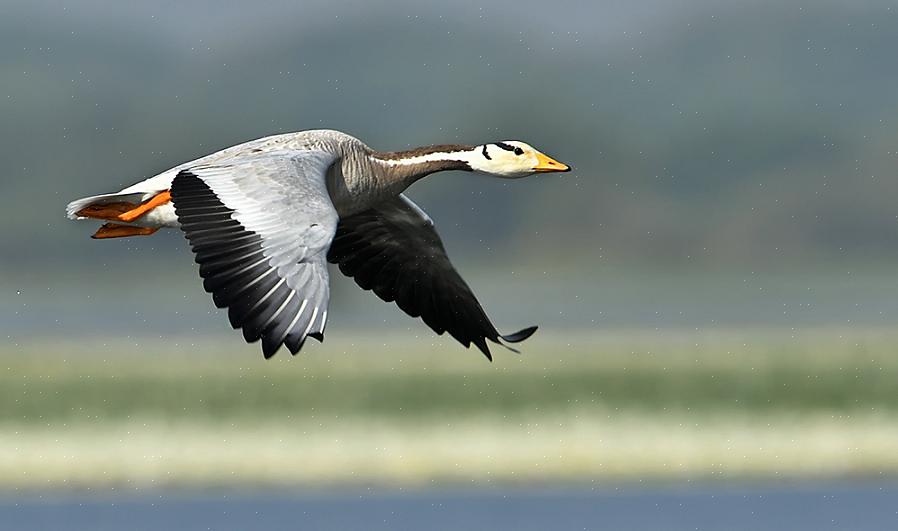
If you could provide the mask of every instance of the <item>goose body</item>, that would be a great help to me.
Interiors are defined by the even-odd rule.
[[[506,178],[518,178],[538,172],[566,171],[570,169],[521,142],[509,141],[476,146],[448,145],[393,152],[377,152],[353,136],[334,130],[312,130],[271,136],[243,143],[177,166],[115,193],[83,198],[68,204],[67,214],[70,219],[99,219],[107,221],[93,236],[97,239],[151,234],[162,228],[181,228],[190,243],[206,288],[217,307],[226,308],[233,328],[241,328],[246,342],[262,341],[263,355],[270,358],[283,344],[296,355],[308,336],[323,341],[329,298],[328,260],[363,288],[396,305],[413,317],[419,317],[438,334],[447,332],[466,347],[473,343],[492,360],[486,341],[514,343],[528,338],[537,328],[531,327],[509,335],[499,335],[468,286],[450,262],[431,219],[401,192],[420,178],[444,170],[478,171]]]

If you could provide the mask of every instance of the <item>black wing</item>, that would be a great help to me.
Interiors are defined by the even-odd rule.
[[[517,343],[530,337],[536,330],[536,325],[511,334],[501,336],[487,316],[471,290],[452,265],[430,218],[405,196],[401,195],[363,212],[340,219],[328,255],[328,261],[338,264],[342,273],[355,279],[356,283],[365,290],[373,290],[376,295],[386,302],[394,302],[411,317],[419,317],[438,334],[448,333],[467,348],[472,342],[492,361],[492,357],[485,339],[501,344],[500,339],[510,343]]]

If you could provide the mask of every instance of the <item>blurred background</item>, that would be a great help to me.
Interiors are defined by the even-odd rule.
[[[218,528],[275,527],[303,521],[314,528],[433,528],[545,528],[690,529],[880,529],[898,526],[893,501],[898,489],[898,286],[894,272],[898,263],[898,68],[898,7],[887,1],[483,2],[188,2],[4,1],[0,7],[0,193],[5,230],[0,231],[0,513],[17,527],[159,528],[179,514],[183,525]],[[246,345],[203,291],[187,243],[177,230],[145,238],[92,241],[93,224],[65,220],[64,204],[79,197],[117,190],[185,161],[252,138],[310,128],[339,128],[384,151],[438,143],[479,143],[520,138],[575,168],[572,173],[509,181],[458,172],[436,175],[415,185],[409,193],[435,220],[454,262],[502,331],[540,324],[520,355],[494,348],[495,362],[439,336],[334,271],[328,341],[265,362],[257,345]]]

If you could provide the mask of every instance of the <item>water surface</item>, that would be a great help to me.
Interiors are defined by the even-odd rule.
[[[516,488],[482,488],[415,491],[375,488],[317,492],[308,491],[200,492],[148,491],[142,494],[99,495],[47,493],[17,494],[0,499],[0,527],[22,531],[52,529],[87,530],[154,530],[161,529],[206,530],[287,529],[448,530],[452,529],[563,530],[603,529],[626,530],[766,530],[815,531],[824,529],[853,530],[898,529],[898,483],[892,482],[846,482],[739,485],[724,484],[602,487]]]

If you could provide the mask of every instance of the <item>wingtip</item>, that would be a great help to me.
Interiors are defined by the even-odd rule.
[[[275,336],[266,333],[261,335],[261,343],[263,355],[266,360],[271,358],[285,346],[284,342],[280,340]]]
[[[537,330],[539,326],[531,326],[516,332],[509,334],[499,336],[504,341],[510,343],[518,343],[523,341],[527,339],[533,335]]]
[[[305,342],[305,338],[295,343],[285,342],[284,344],[290,352],[292,356],[297,356],[300,352]]]
[[[471,342],[482,352],[487,359],[491,362],[493,361],[492,355],[486,342],[483,338],[473,338]]]

